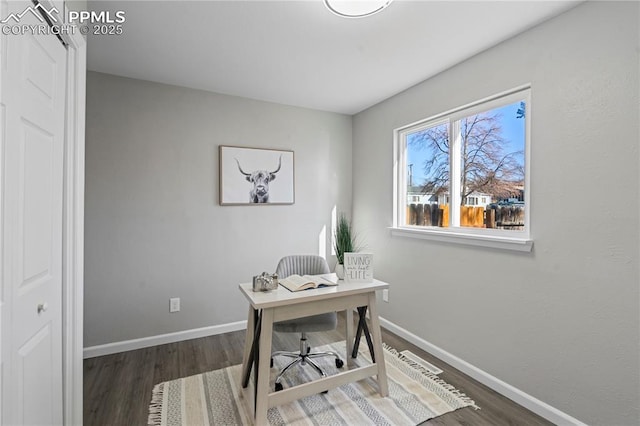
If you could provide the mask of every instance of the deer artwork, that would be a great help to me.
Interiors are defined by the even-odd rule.
[[[281,167],[282,156],[280,156],[277,169],[271,172],[264,170],[256,170],[250,173],[245,172],[242,168],[237,158],[235,159],[238,165],[239,171],[245,176],[247,181],[251,182],[254,185],[249,193],[250,197],[249,203],[269,203],[269,183],[274,180]]]

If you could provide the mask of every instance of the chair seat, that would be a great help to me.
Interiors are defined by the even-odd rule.
[[[275,331],[282,332],[307,332],[326,331],[335,329],[337,326],[337,315],[334,311],[329,313],[326,313],[299,318],[278,322],[273,325]]]

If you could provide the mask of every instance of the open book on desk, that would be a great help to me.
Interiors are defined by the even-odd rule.
[[[279,283],[283,286],[289,290],[293,292],[310,289],[337,285],[337,282],[333,282],[328,279],[318,276],[306,275],[302,276],[295,274],[289,276],[285,278],[279,279]]]

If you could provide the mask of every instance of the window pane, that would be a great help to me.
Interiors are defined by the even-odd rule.
[[[423,226],[448,226],[449,156],[449,139],[448,130],[449,124],[446,122],[441,124],[433,126],[410,133],[406,135],[407,193],[407,204],[406,225]]]
[[[525,169],[524,165],[525,139],[525,118],[526,104],[522,101],[463,118],[460,122],[461,142],[460,148],[461,164],[461,194],[460,227],[494,228],[512,230],[522,230],[524,226],[524,213]]]

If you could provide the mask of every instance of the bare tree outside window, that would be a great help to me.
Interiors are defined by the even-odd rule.
[[[491,194],[496,200],[518,197],[524,182],[524,148],[514,149],[512,141],[506,139],[503,134],[501,121],[502,115],[495,110],[463,118],[460,122],[461,130],[461,201],[464,205],[465,198],[474,193]],[[425,179],[419,185],[423,193],[440,195],[449,191],[449,179],[450,173],[448,125],[438,125],[413,134],[407,139],[410,149],[428,151],[427,157],[422,166]]]

